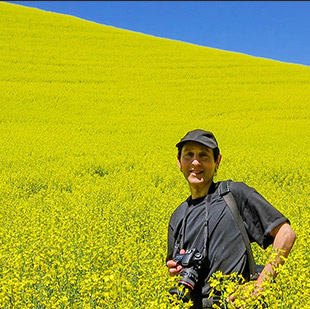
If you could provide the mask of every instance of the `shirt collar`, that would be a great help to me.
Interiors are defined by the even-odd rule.
[[[189,206],[193,205],[197,205],[203,201],[206,197],[206,196],[215,192],[217,185],[212,181],[211,185],[209,189],[208,194],[202,197],[196,198],[197,199],[192,199],[192,196],[189,197],[187,201]]]

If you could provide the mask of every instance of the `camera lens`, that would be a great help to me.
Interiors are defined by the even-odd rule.
[[[180,276],[181,274],[182,278],[179,282],[179,284],[185,285],[187,287],[192,290],[193,290],[198,280],[198,275],[197,271],[192,268],[185,268],[181,271]]]

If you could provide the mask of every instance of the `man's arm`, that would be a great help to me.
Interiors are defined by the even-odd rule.
[[[283,259],[280,257],[282,256],[286,258],[288,256],[296,238],[296,234],[295,233],[289,224],[289,223],[285,222],[272,230],[270,234],[274,239],[273,245],[273,249],[278,249],[279,251],[276,261],[271,261],[266,264],[263,270],[257,280],[257,285],[260,286],[266,277],[270,277],[275,278],[277,274],[274,267],[284,263]],[[281,254],[280,250],[283,250]]]
[[[283,250],[281,254],[281,252],[279,252],[275,262],[273,258],[269,258],[270,262],[267,263],[258,278],[256,283],[257,289],[253,294],[253,296],[257,296],[259,292],[263,290],[261,285],[266,277],[267,281],[270,277],[275,278],[277,274],[274,268],[280,264],[283,264],[284,262],[281,256],[286,258],[288,256],[296,238],[296,234],[295,233],[289,224],[286,222],[281,224],[270,232],[270,234],[274,239],[273,245],[273,249]],[[228,299],[233,302],[236,296],[232,295]]]

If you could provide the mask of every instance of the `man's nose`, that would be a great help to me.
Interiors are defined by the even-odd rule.
[[[195,158],[192,162],[193,166],[194,164],[195,166],[200,164],[200,162]]]

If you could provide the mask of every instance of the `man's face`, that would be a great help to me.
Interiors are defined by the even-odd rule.
[[[181,156],[178,160],[178,163],[180,168],[190,185],[207,185],[212,182],[215,171],[218,167],[220,162],[221,156],[219,155],[218,161],[214,162],[214,157],[213,150],[199,143],[195,142],[186,142],[182,149]]]

